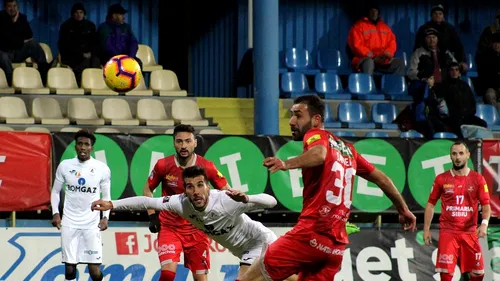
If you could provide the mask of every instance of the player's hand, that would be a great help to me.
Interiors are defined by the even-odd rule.
[[[52,222],[51,222],[53,226],[57,228],[59,231],[61,227],[61,218],[59,213],[57,213],[53,215]]]
[[[226,194],[234,200],[234,201],[239,202],[247,203],[249,199],[247,195],[243,192],[235,189],[231,189],[226,191]]]
[[[98,226],[99,226],[101,232],[102,231],[103,231],[107,229],[108,227],[108,219],[105,217],[101,219]]]
[[[481,238],[486,236],[487,232],[487,225],[483,224],[481,224],[477,229],[476,234],[477,232],[478,237],[480,237]]]
[[[399,221],[402,226],[403,226],[403,230],[407,231],[408,230],[415,231],[416,229],[416,218],[412,212],[408,210],[405,210],[399,214]]]
[[[432,243],[432,239],[431,234],[429,230],[424,230],[424,235],[423,237],[425,245],[431,245]]]
[[[160,222],[156,213],[152,213],[154,214],[149,215],[150,222],[149,227],[149,229],[151,233],[158,233],[160,230]]]
[[[113,206],[111,201],[107,201],[100,199],[98,200],[93,202],[91,208],[94,211],[105,211],[110,210],[114,207]]]
[[[268,168],[268,170],[272,173],[274,173],[278,171],[283,170],[283,171],[287,170],[285,163],[285,162],[278,158],[272,157],[268,157],[264,159],[263,164],[264,166]]]

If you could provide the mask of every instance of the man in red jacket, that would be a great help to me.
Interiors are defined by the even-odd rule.
[[[397,48],[396,37],[388,25],[383,22],[379,16],[379,9],[374,5],[370,5],[368,11],[368,16],[361,19],[356,22],[349,32],[347,41],[352,58],[352,66],[355,71],[365,73],[372,75],[374,71],[393,74],[405,75],[405,69],[404,62],[400,59],[394,57]]]

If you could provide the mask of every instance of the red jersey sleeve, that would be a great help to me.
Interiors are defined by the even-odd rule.
[[[373,165],[366,160],[363,156],[356,151],[355,155],[356,166],[357,164],[356,173],[358,175],[364,175],[372,173],[375,169],[374,165]],[[351,145],[351,149],[354,150],[354,149]]]
[[[478,194],[479,201],[481,205],[488,205],[490,200],[490,196],[487,183],[486,182],[484,178],[481,174],[477,174]]]
[[[164,161],[160,160],[155,164],[155,165],[148,178],[148,184],[150,189],[152,190],[156,188],[162,181],[162,179],[166,176],[164,175],[165,167]]]
[[[328,136],[326,132],[318,129],[311,129],[304,135],[303,142],[304,151],[306,151],[312,147],[318,145],[322,145],[327,148],[328,148]]]
[[[428,201],[428,203],[435,205],[440,198],[442,193],[442,185],[443,185],[441,181],[442,181],[440,176],[437,176],[432,186],[431,192]]]
[[[208,181],[212,184],[213,187],[217,189],[221,189],[225,187],[228,183],[226,178],[218,171],[213,162],[208,161],[207,160],[205,169],[207,176]]]

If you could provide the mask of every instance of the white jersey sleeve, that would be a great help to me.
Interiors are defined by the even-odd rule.
[[[150,209],[161,210],[174,212],[180,215],[183,213],[182,208],[181,195],[175,195],[171,196],[167,196],[160,198],[154,198],[143,196],[138,196],[132,197],[116,200],[111,201],[113,205],[113,209],[118,210],[127,210]]]
[[[259,194],[255,195],[248,195],[249,200],[248,203],[238,202],[231,199],[231,197],[227,196],[227,199],[223,201],[224,207],[227,211],[236,213],[238,215],[254,210],[260,209],[273,208],[277,203],[275,198],[267,194]]]
[[[105,169],[105,171],[101,180],[100,185],[102,195],[102,199],[107,201],[111,200],[110,194],[111,178],[111,172],[108,166],[104,165]],[[109,210],[103,212],[103,217],[109,218],[110,211]]]

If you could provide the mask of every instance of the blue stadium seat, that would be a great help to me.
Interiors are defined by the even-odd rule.
[[[352,96],[344,91],[341,81],[339,77],[336,73],[331,72],[327,73],[320,73],[316,74],[315,79],[315,88],[316,92],[320,94],[324,94],[325,99],[333,99],[350,100]]]
[[[335,136],[340,137],[356,137],[355,133],[350,131],[335,131],[334,134]]]
[[[340,122],[336,122],[330,107],[328,103],[325,103],[325,107],[324,124],[325,128],[341,128],[341,124]]]
[[[475,63],[474,57],[469,53],[467,57],[468,63],[468,68],[469,68],[467,72],[467,76],[470,77],[478,77],[477,67]]]
[[[321,71],[332,72],[336,73],[342,65],[342,56],[339,50],[331,49],[320,49],[318,50],[317,61],[318,65]]]
[[[397,124],[392,123],[396,118],[398,114],[398,111],[395,105],[391,103],[377,103],[372,106],[371,111],[372,120],[376,123],[381,126],[382,129],[398,129]]]
[[[386,132],[374,131],[370,131],[372,132],[367,132],[365,135],[366,138],[388,138],[390,137],[388,133]]]
[[[413,97],[408,94],[408,89],[406,81],[404,76],[398,75],[389,74],[389,75],[382,75],[381,85],[382,91],[387,95],[393,100],[406,101],[412,101]]]
[[[354,73],[349,75],[348,82],[348,88],[349,92],[357,96],[358,99],[363,100],[385,100],[385,95],[378,93],[372,76],[364,73]]]
[[[369,129],[374,129],[376,124],[368,121],[366,112],[364,108],[360,103],[354,102],[343,102],[338,105],[338,113],[339,121],[347,124],[348,128]]]
[[[433,138],[438,139],[454,139],[459,138],[454,133],[446,132],[438,132],[433,135]]]
[[[424,138],[424,136],[418,132],[413,130],[409,130],[411,131],[402,132],[400,135],[400,138]]]
[[[303,73],[293,72],[289,72],[281,74],[281,89],[282,91],[291,95],[291,99],[302,95],[312,94],[316,94],[314,91],[310,89],[306,78]]]
[[[482,102],[482,97],[478,96],[475,90],[474,86],[470,77],[465,76],[461,76],[461,79],[467,83],[470,87],[474,95],[477,102]]]
[[[462,125],[461,128],[461,132],[464,138],[472,138],[483,139],[494,138],[493,133],[489,130],[486,128],[480,126],[470,125]]]
[[[299,72],[306,74],[314,74],[319,72],[319,69],[313,69],[312,62],[309,51],[307,49],[299,48],[291,48],[287,50],[285,56],[285,64],[288,69],[292,71]]]
[[[500,129],[500,116],[497,110],[493,105],[487,104],[477,104],[476,107],[476,116],[477,116],[487,122],[488,126],[488,129],[490,129],[494,131],[499,131]]]

